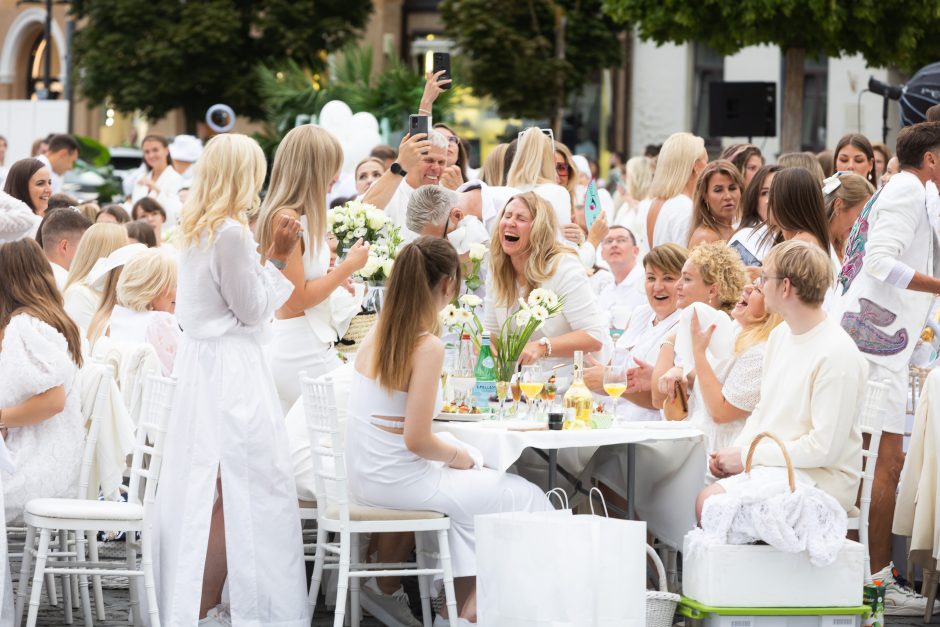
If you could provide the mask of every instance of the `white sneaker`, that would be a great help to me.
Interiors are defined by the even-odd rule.
[[[924,616],[927,605],[927,598],[916,592],[894,567],[890,562],[886,567],[877,573],[873,573],[872,580],[881,580],[885,588],[885,616]],[[940,613],[940,602],[934,601],[932,614]]]
[[[223,603],[208,611],[206,617],[198,622],[199,627],[232,627],[232,621],[229,606],[224,604]]]
[[[450,623],[449,619],[445,618],[439,614],[436,614],[432,627],[450,627]],[[476,623],[472,623],[468,620],[463,618],[458,618],[457,623],[458,627],[472,627],[478,624]]]
[[[390,627],[422,627],[422,623],[416,619],[410,609],[409,600],[402,588],[391,594],[381,593],[374,578],[368,580],[360,589],[360,605],[372,616]]]

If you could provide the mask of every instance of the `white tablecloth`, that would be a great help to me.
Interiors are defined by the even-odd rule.
[[[483,452],[484,466],[504,472],[518,462],[526,448],[559,449],[559,465],[586,482],[593,469],[591,461],[599,447],[624,447],[628,444],[636,444],[635,453],[634,507],[638,517],[646,522],[656,537],[677,549],[681,549],[683,536],[696,525],[694,507],[696,497],[703,487],[706,461],[702,431],[677,422],[638,422],[608,429],[548,431],[516,431],[499,422],[452,422],[434,421],[434,431],[450,433]]]

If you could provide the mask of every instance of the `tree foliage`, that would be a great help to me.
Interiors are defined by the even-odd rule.
[[[212,104],[223,102],[232,106],[238,114],[256,118],[262,115],[254,68],[258,62],[276,63],[289,59],[314,70],[325,68],[327,53],[342,46],[364,27],[373,7],[369,0],[160,0],[73,0],[72,10],[81,23],[74,39],[76,82],[80,94],[94,104],[109,100],[118,111],[129,113],[138,110],[154,120],[181,106],[190,129]]]
[[[772,44],[785,48],[803,48],[810,54],[834,56],[860,53],[871,66],[895,65],[904,70],[912,70],[940,58],[940,40],[936,36],[940,21],[940,4],[933,2],[912,2],[897,0],[858,0],[851,2],[835,2],[831,0],[740,0],[725,2],[716,0],[691,2],[680,0],[604,0],[604,10],[618,22],[637,24],[641,37],[659,43],[701,41],[723,54],[732,54],[749,45]]]
[[[460,48],[460,60],[469,84],[478,96],[492,96],[497,102],[500,113],[505,116],[541,118],[552,116],[558,93],[558,76],[565,93],[572,93],[584,85],[598,69],[615,66],[622,62],[621,47],[614,22],[601,11],[601,0],[539,0],[495,2],[491,0],[445,0],[438,6],[449,34]],[[564,60],[556,59],[555,6],[562,10],[566,18]]]

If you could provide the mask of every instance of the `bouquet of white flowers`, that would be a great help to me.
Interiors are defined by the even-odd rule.
[[[475,310],[482,305],[482,299],[474,294],[466,294],[460,297],[455,302],[446,306],[440,313],[441,324],[448,329],[469,334],[475,346],[479,351],[483,330],[483,325]]]
[[[500,329],[498,338],[493,339],[497,347],[496,363],[497,371],[501,381],[508,381],[523,349],[536,329],[546,320],[554,316],[562,309],[563,301],[552,291],[537,287],[529,295],[527,300],[519,299],[520,308],[507,317]]]
[[[360,239],[369,244],[369,257],[364,267],[356,274],[373,285],[388,279],[399,248],[402,243],[400,228],[394,225],[384,212],[371,205],[352,200],[339,207],[329,210],[327,214],[328,224],[337,239],[337,253],[340,257]]]

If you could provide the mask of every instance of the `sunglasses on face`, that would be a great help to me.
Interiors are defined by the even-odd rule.
[[[564,175],[568,175],[570,171],[569,166],[565,163],[555,163],[555,169],[558,174]]]

